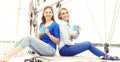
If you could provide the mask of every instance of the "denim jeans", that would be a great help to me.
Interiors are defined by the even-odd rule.
[[[24,48],[28,47],[28,46],[40,55],[45,56],[51,56],[55,55],[55,48],[54,48],[50,45],[39,39],[35,37],[29,36],[27,37],[25,37],[23,38],[15,44],[15,47],[19,45],[20,45]]]
[[[60,55],[65,56],[72,56],[83,52],[87,50],[88,50],[94,54],[95,55],[99,57],[101,56],[105,56],[105,53],[98,49],[91,43],[88,41],[86,42],[80,43],[73,45],[66,45],[62,48],[60,50],[60,52],[59,50]]]

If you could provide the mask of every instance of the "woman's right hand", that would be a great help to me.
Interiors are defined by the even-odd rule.
[[[51,34],[47,28],[46,27],[45,32],[49,37]]]

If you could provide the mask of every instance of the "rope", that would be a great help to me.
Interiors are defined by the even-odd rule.
[[[114,33],[115,25],[117,20],[118,14],[119,13],[119,7],[118,7],[118,10],[116,10],[117,9],[118,0],[116,1],[116,5],[115,4],[114,15],[113,15],[112,24],[111,24],[110,33],[109,33],[109,38],[108,38],[109,44],[111,43],[114,31]],[[116,17],[115,17],[116,14]],[[120,5],[119,6],[120,6]]]
[[[49,5],[50,6],[52,6],[58,3],[58,2],[62,2],[64,0],[59,0],[55,2],[54,3]],[[43,8],[39,10],[36,12],[41,12],[43,9]]]
[[[103,41],[99,31],[94,19],[93,14],[92,16],[92,12],[88,4],[87,0],[85,0],[86,3],[88,8],[91,15],[92,20],[94,24],[99,36],[103,43]]]

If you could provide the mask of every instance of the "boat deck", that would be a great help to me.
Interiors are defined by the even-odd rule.
[[[51,57],[42,56],[38,57],[38,55],[32,55],[28,53],[28,49],[29,50],[31,49],[27,48],[25,50],[13,57],[10,61],[11,62],[24,62],[25,59],[29,59],[36,56],[38,60],[39,59],[44,61],[42,62],[120,62],[120,61],[112,61],[108,60],[110,61],[102,60],[101,60],[90,52],[91,51],[86,51],[82,53],[75,56],[69,56],[71,57],[64,56],[60,56],[58,52],[58,49],[55,56]],[[0,52],[0,56],[2,56],[6,54],[10,49],[13,45],[13,43],[0,43],[0,47],[1,51]],[[110,51],[109,54],[113,56],[119,56],[120,58],[119,54],[120,56],[119,48],[120,50],[120,47],[109,47]],[[104,51],[103,47],[96,46],[98,47],[96,48],[100,48],[99,49]]]

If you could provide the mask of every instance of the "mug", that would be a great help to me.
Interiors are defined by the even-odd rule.
[[[45,33],[45,27],[40,27],[40,33],[43,34]]]
[[[73,31],[77,31],[79,26],[77,25],[73,25]]]

